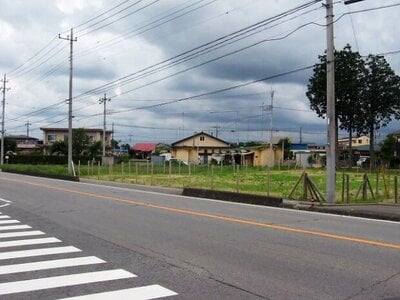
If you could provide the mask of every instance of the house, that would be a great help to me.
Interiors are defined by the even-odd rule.
[[[352,147],[356,147],[369,145],[370,143],[370,139],[368,136],[362,135],[363,136],[353,137],[352,140]],[[350,144],[350,139],[348,138],[341,138],[343,139],[338,139],[338,145],[339,149],[345,149],[349,148]]]
[[[15,141],[16,143],[16,150],[20,153],[25,154],[29,154],[41,148],[41,146],[39,142],[39,139],[32,137],[31,137],[24,135],[7,135],[5,138],[11,141]]]
[[[269,165],[271,161],[273,165],[278,164],[282,157],[282,150],[274,147],[272,154],[269,149],[269,145],[263,145],[248,147],[231,147],[230,143],[203,132],[200,132],[171,144],[171,149],[172,157],[192,164],[208,164],[213,160],[219,163],[221,161],[225,164],[231,164],[255,166],[264,166]],[[270,153],[274,157],[270,160]]]
[[[175,158],[191,164],[206,164],[210,163],[213,156],[217,159],[221,154],[226,154],[228,149],[230,148],[230,143],[229,143],[211,135],[204,132],[200,132],[175,142],[171,144],[171,150],[172,158]]]
[[[156,149],[158,145],[158,143],[137,143],[131,148],[133,149],[135,153],[135,157],[138,158],[144,159],[148,159],[151,155]]]
[[[50,146],[53,142],[58,141],[63,141],[67,142],[68,138],[68,128],[40,128],[43,132],[43,142],[44,146]],[[103,140],[103,129],[95,128],[83,128],[88,136],[91,143],[94,143],[99,141],[102,142]],[[111,146],[111,137],[112,131],[106,131],[105,142],[106,140],[106,146]]]

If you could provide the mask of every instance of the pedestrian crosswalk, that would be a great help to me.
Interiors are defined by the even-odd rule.
[[[126,286],[127,284],[132,285],[131,281],[121,284],[122,288],[116,289],[117,284],[111,284],[111,290],[105,290],[103,285],[98,291],[99,283],[109,282],[118,283],[119,281],[130,280],[139,276],[126,270],[117,268],[108,268],[106,261],[95,256],[88,256],[83,254],[82,250],[70,245],[63,245],[62,241],[55,237],[48,237],[45,232],[32,229],[30,225],[25,225],[0,212],[0,298],[5,296],[18,298],[25,293],[29,293],[29,299],[35,299],[34,293],[51,290],[51,294],[45,298],[54,298],[87,300],[98,299],[155,299],[174,296],[178,293],[156,284],[143,286]],[[65,293],[65,289],[76,286],[85,287],[79,290],[85,291],[83,295],[79,292],[71,293]],[[92,265],[94,269],[82,269]],[[94,268],[102,265],[102,269]],[[58,273],[50,273],[58,270]],[[38,295],[38,299],[43,297]]]

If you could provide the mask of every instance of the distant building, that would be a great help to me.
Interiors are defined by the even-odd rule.
[[[352,147],[356,147],[369,145],[370,143],[370,138],[367,136],[363,135],[361,136],[352,138]],[[350,144],[350,139],[348,138],[338,139],[338,145],[339,149],[345,149],[349,148]]]
[[[135,153],[135,157],[138,158],[144,159],[148,159],[151,155],[156,150],[158,143],[137,143],[131,148],[133,149]]]
[[[57,141],[61,141],[68,142],[68,128],[40,128],[43,132],[43,142],[44,150],[45,152],[47,147],[51,146],[51,144]],[[99,141],[102,142],[103,140],[103,129],[95,128],[84,128],[86,134],[88,135],[90,143],[94,143]],[[106,131],[105,142],[107,147],[111,147],[111,137],[112,131]]]
[[[16,143],[16,148],[17,152],[24,154],[28,154],[32,152],[41,148],[41,146],[39,142],[39,139],[33,137],[29,137],[25,135],[8,135],[4,137],[8,139],[8,140],[15,141]]]

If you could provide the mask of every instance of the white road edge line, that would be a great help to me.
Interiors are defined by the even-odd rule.
[[[3,238],[18,237],[29,236],[40,235],[44,235],[45,233],[41,231],[37,230],[33,230],[31,231],[14,232],[4,233],[0,233],[0,239]]]
[[[97,257],[93,256],[88,256],[86,257],[82,257],[72,258],[53,260],[40,261],[31,263],[15,264],[7,265],[0,266],[0,275],[8,274],[12,274],[16,273],[33,271],[53,269],[60,268],[87,265],[105,263],[105,261]]]
[[[62,241],[58,239],[53,237],[48,237],[50,238],[45,238],[27,239],[17,240],[0,242],[0,248],[12,247],[17,246],[36,245],[43,244],[58,243]]]
[[[19,281],[12,282],[0,283],[0,295],[4,295],[24,292],[40,290],[53,288],[69,286],[99,282],[137,277],[136,275],[122,269],[116,269],[114,270],[110,270],[75,274],[35,279]]]
[[[66,246],[64,247],[59,247],[45,248],[28,250],[14,251],[4,252],[0,252],[0,260],[28,257],[40,256],[56,254],[62,254],[67,253],[80,252],[81,250],[75,247],[71,246]]]
[[[127,289],[106,292],[86,295],[74,297],[58,299],[61,300],[103,300],[124,299],[147,300],[178,295],[177,293],[163,287],[159,285],[148,285],[150,286],[145,286]]]

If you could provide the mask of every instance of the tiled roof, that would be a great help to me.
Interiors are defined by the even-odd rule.
[[[156,149],[157,143],[136,143],[133,148],[135,151],[150,152],[154,151]]]

